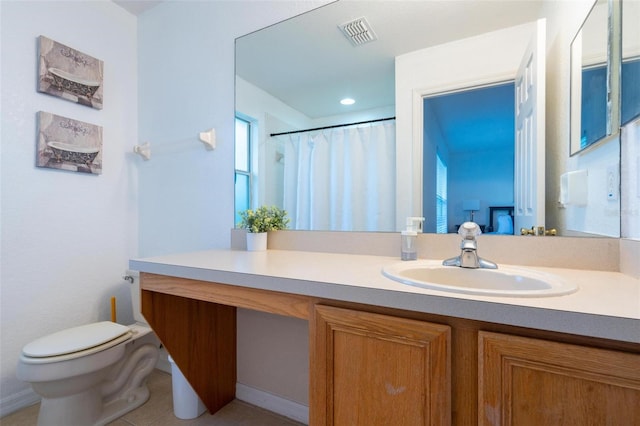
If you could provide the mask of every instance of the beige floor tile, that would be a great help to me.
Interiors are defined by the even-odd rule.
[[[110,426],[132,426],[132,424],[122,419],[118,419],[108,424]]]
[[[35,426],[37,423],[37,418],[40,404],[38,403],[8,415],[0,419],[0,426]]]
[[[213,415],[206,412],[196,419],[184,420],[176,418],[173,412],[172,384],[170,375],[159,370],[155,370],[149,377],[147,383],[150,390],[150,398],[145,404],[112,422],[107,426],[298,426],[302,424],[238,400],[235,400]],[[36,404],[4,417],[0,421],[0,426],[36,426],[39,404]]]
[[[236,426],[294,426],[302,424],[289,419],[238,400],[234,400],[214,415],[207,414],[199,417],[193,426]]]

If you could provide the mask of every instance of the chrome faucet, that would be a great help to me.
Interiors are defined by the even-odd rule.
[[[459,227],[458,234],[463,237],[461,244],[461,252],[460,256],[448,259],[442,262],[444,266],[453,266],[476,269],[479,268],[496,269],[499,267],[494,263],[481,258],[477,254],[477,242],[476,237],[481,234],[480,226],[473,222],[465,222]]]

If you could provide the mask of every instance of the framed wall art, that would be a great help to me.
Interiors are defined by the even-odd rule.
[[[36,166],[40,167],[94,174],[102,174],[102,128],[103,127],[41,111],[37,115],[38,125]]]
[[[52,40],[44,36],[40,36],[38,41],[39,61],[38,91],[45,93],[98,109],[103,109],[103,61]]]

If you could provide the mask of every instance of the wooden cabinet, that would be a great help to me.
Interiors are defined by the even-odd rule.
[[[185,375],[210,411],[215,412],[235,397],[236,367],[236,307],[251,309],[310,320],[310,426],[498,425],[503,426],[591,425],[640,426],[640,344],[601,339],[423,313],[329,300],[321,300],[310,297],[151,274],[142,274],[142,311]]]
[[[315,426],[326,425],[346,426],[367,425],[447,425],[451,424],[450,389],[450,327],[426,322],[327,306],[316,306],[312,325],[311,366],[310,424]]]
[[[505,426],[574,425],[640,425],[640,355],[628,353],[481,331],[479,335],[479,425]]]
[[[216,412],[235,398],[236,375],[236,307],[223,305],[157,292],[142,290],[141,297],[143,314],[187,379],[211,413]]]

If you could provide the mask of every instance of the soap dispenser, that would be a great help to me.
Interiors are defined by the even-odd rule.
[[[406,261],[413,260],[417,260],[417,234],[422,232],[422,224],[425,218],[421,217],[408,217],[406,221],[406,230],[401,231],[401,260]]]

